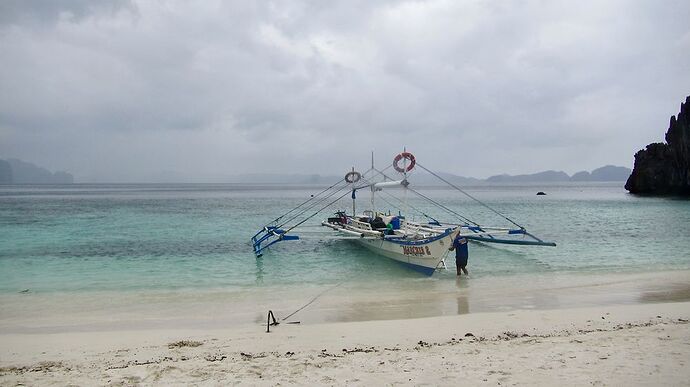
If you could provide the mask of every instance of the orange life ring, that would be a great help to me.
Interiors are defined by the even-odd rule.
[[[354,183],[358,182],[361,178],[361,174],[360,173],[355,171],[351,171],[346,174],[344,180],[348,183]]]
[[[399,154],[394,158],[393,166],[395,170],[401,173],[409,172],[415,167],[416,161],[414,155],[408,152],[403,152]],[[405,168],[399,166],[399,162],[404,159],[409,160],[410,164]]]

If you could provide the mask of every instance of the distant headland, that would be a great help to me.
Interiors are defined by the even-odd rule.
[[[625,181],[631,172],[629,168],[618,166],[608,165],[603,167],[595,169],[590,172],[586,171],[581,171],[570,176],[564,172],[551,170],[532,174],[518,175],[513,176],[507,174],[492,176],[486,179],[487,182],[495,183],[548,182],[593,182],[616,181]]]
[[[635,155],[634,168],[625,185],[626,189],[630,192],[636,194],[669,195],[677,195],[690,196],[690,95],[681,106],[680,111],[677,117],[671,116],[669,128],[665,136],[666,143],[654,143],[647,145],[646,149],[638,151]]]
[[[571,176],[562,171],[549,170],[530,174],[511,175],[503,174],[492,176],[485,179],[461,176],[449,173],[438,173],[447,181],[462,186],[490,184],[554,183],[579,182],[624,182],[631,172],[630,168],[608,165],[590,171],[580,171]],[[337,175],[253,173],[219,176],[206,176],[200,175],[191,177],[169,172],[158,175],[152,175],[149,179],[132,181],[131,183],[166,183],[173,184],[177,183],[246,184],[267,184],[308,185],[331,184],[335,183],[344,177]],[[61,171],[53,173],[46,169],[27,162],[16,159],[0,160],[0,184],[71,184],[75,182],[72,174]],[[439,180],[432,175],[422,172],[417,172],[411,178],[415,184],[427,186],[439,184]],[[118,183],[118,181],[80,179],[79,183]]]
[[[73,176],[69,173],[61,171],[53,173],[46,169],[27,162],[15,159],[0,160],[0,184],[72,184],[74,180]]]
[[[564,172],[551,170],[531,174],[511,175],[505,174],[497,175],[484,179],[456,175],[448,173],[439,173],[440,176],[452,183],[464,186],[470,185],[493,184],[538,183],[592,182],[624,182],[631,173],[630,168],[608,165],[603,167],[595,169],[590,172],[586,171],[577,172],[571,176]],[[292,174],[288,175],[270,174],[243,174],[227,177],[228,182],[239,183],[264,183],[287,184],[331,184],[341,180],[342,176],[329,175],[323,176],[316,174]],[[439,179],[429,174],[420,172],[411,177],[416,185],[432,185],[439,184]]]

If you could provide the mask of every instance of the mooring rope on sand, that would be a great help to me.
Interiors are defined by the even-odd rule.
[[[281,319],[281,321],[284,321],[291,317],[311,304],[324,294],[329,291],[334,289],[339,286],[343,284],[345,282],[341,282],[323,291],[310,300],[310,301],[292,313],[286,317]]]
[[[324,290],[311,299],[311,300],[284,318],[280,319],[280,322],[284,322],[291,317],[307,307],[313,303],[319,298],[326,293],[342,285],[346,281],[341,281],[341,282],[329,288]],[[270,332],[270,326],[274,326],[279,324],[274,315],[271,309],[270,311],[269,309],[267,319],[267,333]],[[299,323],[298,321],[296,322],[286,322],[289,324],[295,324]]]

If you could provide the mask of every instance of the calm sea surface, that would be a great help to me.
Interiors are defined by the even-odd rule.
[[[547,309],[646,302],[684,301],[690,298],[690,201],[665,198],[645,198],[629,195],[617,184],[502,186],[470,187],[466,189],[544,239],[557,242],[558,247],[494,246],[470,244],[470,277],[455,278],[453,258],[448,261],[449,270],[440,270],[430,278],[372,253],[352,242],[334,239],[319,222],[332,211],[351,208],[350,195],[304,225],[300,240],[278,243],[260,259],[254,257],[249,239],[265,224],[324,188],[320,186],[156,185],[0,186],[0,333],[60,332],[94,330],[182,328],[202,329],[265,323],[268,309],[282,319],[301,309],[296,317],[304,323],[382,319],[388,320],[520,309]],[[418,188],[422,193],[484,225],[506,225],[506,221],[452,189]],[[409,216],[423,221],[420,211],[450,222],[452,216],[409,194]],[[379,211],[401,204],[385,193],[376,201]],[[366,194],[360,193],[360,208],[369,202]],[[536,191],[546,191],[548,196],[535,196]]]
[[[332,211],[327,211],[307,223],[303,240],[278,244],[259,259],[254,257],[249,239],[264,224],[323,189],[317,186],[175,185],[0,186],[0,294],[17,293],[26,289],[39,294],[72,292],[213,289],[247,291],[266,287],[326,285],[346,281],[351,284],[385,284],[424,277],[391,261],[375,256],[351,242],[335,240],[317,224]],[[645,198],[628,195],[619,184],[598,184],[471,187],[467,190],[546,240],[558,242],[558,247],[497,247],[474,244],[470,246],[470,268],[473,278],[494,278],[543,274],[642,272],[690,269],[690,201],[665,198]],[[455,191],[448,189],[419,188],[421,192],[482,224],[506,225],[504,221]],[[441,211],[410,194],[409,204],[442,220],[453,220]],[[455,280],[452,268],[434,275],[434,281]],[[333,206],[331,210],[352,208],[348,197]],[[380,209],[388,209],[389,204],[379,199]],[[547,191],[547,196],[535,196],[539,190]],[[399,204],[388,197],[382,196],[393,204]]]

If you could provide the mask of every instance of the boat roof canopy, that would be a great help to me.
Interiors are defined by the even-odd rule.
[[[407,180],[403,179],[404,180],[390,181],[375,183],[372,186],[376,188],[401,188],[405,187],[409,184]]]

